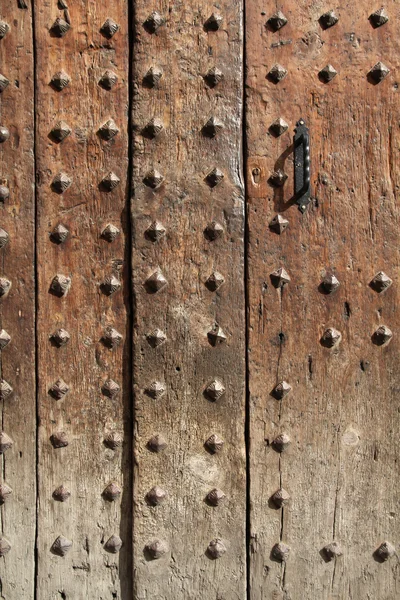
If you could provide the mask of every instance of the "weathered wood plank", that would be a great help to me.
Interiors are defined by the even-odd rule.
[[[0,301],[1,375],[1,429],[13,442],[12,448],[6,449],[2,438],[0,493],[1,509],[0,598],[32,598],[34,593],[34,566],[36,494],[36,419],[35,370],[35,331],[34,326],[35,304],[34,257],[34,121],[32,15],[30,9],[20,10],[14,0],[3,0],[0,7],[0,110],[0,259],[1,263],[0,284],[2,297]],[[3,295],[8,287],[7,281],[12,282],[9,294]],[[13,389],[8,396],[7,383]]]
[[[151,598],[243,599],[245,594],[245,554],[244,341],[243,236],[243,188],[240,151],[241,133],[242,42],[241,3],[220,2],[218,9],[208,3],[165,3],[152,5],[138,0],[135,9],[134,82],[133,115],[134,141],[133,251],[133,279],[136,310],[134,324],[135,435],[134,535],[135,599]],[[204,389],[215,380],[225,386],[225,394],[214,401],[205,398]],[[212,454],[203,446],[213,433],[225,442],[222,451]],[[215,270],[226,280],[219,290],[210,292],[205,283]],[[206,503],[205,497],[216,488],[227,496],[217,507]],[[211,138],[213,123],[207,133],[201,130],[212,116],[221,121],[224,128]],[[226,548],[225,554],[214,561],[206,551],[211,541],[221,539],[210,551]],[[166,448],[150,451],[148,442],[158,435],[166,441]],[[159,268],[167,284],[155,293],[155,288],[164,281],[158,273],[158,284],[151,279]],[[153,506],[161,492],[153,487],[157,486],[168,494],[164,501]],[[218,174],[206,178],[215,167],[225,176],[216,186]],[[163,23],[156,30],[158,15],[145,22],[155,9]],[[205,25],[213,12],[223,20]],[[219,325],[227,339],[215,337]],[[163,177],[161,182],[154,177],[153,168]],[[203,76],[216,67],[209,75],[207,84]],[[154,241],[161,228],[166,232]],[[222,236],[213,231],[221,226]]]
[[[38,598],[131,598],[131,442],[130,411],[131,400],[129,306],[129,262],[125,240],[128,224],[127,195],[128,147],[128,31],[127,2],[121,0],[110,5],[84,0],[68,4],[70,9],[60,10],[55,3],[36,3],[37,109],[38,214],[37,240],[39,273],[38,304],[39,416],[40,420],[39,475]],[[49,289],[57,273],[71,279],[69,293],[60,297]],[[53,553],[52,544],[61,535],[73,544],[64,558]],[[60,347],[50,336],[61,328],[68,332],[70,340]],[[70,390],[59,400],[51,388],[61,378]],[[69,445],[54,449],[50,437],[64,431]],[[112,171],[119,179],[119,184],[109,192],[101,182]],[[65,502],[54,499],[54,491],[63,485],[71,495]],[[65,241],[57,243],[55,228],[60,225],[66,227],[69,233]],[[107,328],[114,328],[121,336],[120,344],[107,337]],[[56,180],[63,172],[72,183],[60,194],[65,179]],[[115,540],[106,545],[111,536],[117,536],[124,543],[120,552]],[[113,36],[112,23],[101,30],[109,17],[119,26]],[[62,142],[58,141],[66,128],[63,121],[71,132]],[[104,492],[112,482],[118,486],[107,496]],[[120,232],[115,239],[108,228],[109,224]],[[58,28],[65,29],[70,20],[69,30],[60,38]],[[105,384],[110,379],[121,389],[113,396],[114,384]],[[68,79],[68,85],[58,92],[59,83]],[[105,443],[111,433],[115,436]],[[57,17],[64,20],[57,25]],[[112,177],[107,184],[113,186]]]
[[[398,9],[395,2],[385,3],[390,22],[374,30],[367,17],[377,8],[366,2],[341,4],[338,23],[324,31],[318,18],[331,7],[323,3],[288,2],[281,8],[289,22],[277,32],[269,31],[264,24],[277,8],[258,2],[247,5],[247,178],[249,194],[249,328],[251,444],[250,457],[252,554],[250,583],[252,600],[314,597],[322,600],[374,597],[388,599],[398,596],[397,560],[379,564],[372,554],[383,540],[398,541],[398,487],[395,472],[398,456],[396,437],[399,426],[398,396],[399,372],[397,364],[399,315],[398,307],[399,223],[399,146],[397,73],[399,68]],[[296,121],[303,117],[311,130],[312,191],[317,200],[303,217],[293,205],[292,136]],[[379,347],[372,342],[372,333],[383,323],[395,333],[390,345]],[[395,282],[383,293],[374,292],[368,284],[381,269]],[[323,347],[319,340],[329,326],[341,331],[342,340],[336,349]],[[380,60],[391,69],[391,74],[376,86],[366,74]],[[271,560],[271,549],[281,540],[291,548],[286,565]],[[274,289],[269,274],[283,266],[292,280],[282,289]],[[341,285],[336,292],[324,295],[318,287],[328,273],[335,273]],[[288,69],[287,77],[275,85],[265,77],[276,62]],[[266,180],[279,167],[290,176],[283,188],[273,188]],[[289,220],[289,227],[280,235],[269,229],[269,223],[278,212]],[[336,540],[344,555],[326,563],[321,549]],[[275,509],[271,497],[281,486],[291,495],[284,509]],[[270,395],[275,385],[285,379],[293,389],[282,401]],[[291,437],[291,445],[280,455],[271,442],[283,432]],[[273,137],[268,128],[279,117],[290,126],[280,137]],[[339,72],[329,84],[320,80],[317,74],[329,63]]]

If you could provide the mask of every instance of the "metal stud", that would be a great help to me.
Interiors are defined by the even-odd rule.
[[[154,139],[160,134],[164,127],[162,122],[161,119],[154,117],[147,124],[143,129],[142,134],[149,139]]]
[[[208,384],[204,390],[204,394],[207,399],[214,402],[220,399],[225,393],[225,388],[223,384],[219,379],[215,379]]]
[[[6,89],[10,82],[9,81],[6,77],[1,74],[0,75],[0,93],[1,93]]]
[[[279,562],[286,562],[289,556],[290,550],[289,546],[288,546],[282,542],[278,542],[280,543],[275,544],[273,548],[272,547],[271,555],[273,559]]]
[[[0,331],[0,351],[4,349],[9,343],[11,341],[11,337],[7,332],[6,330],[2,329]]]
[[[101,184],[102,189],[107,192],[111,192],[112,191],[119,185],[120,181],[119,177],[113,172],[110,172],[102,179]]]
[[[9,236],[7,232],[4,229],[0,228],[0,249],[6,246],[9,240]]]
[[[375,345],[381,346],[389,343],[393,336],[393,334],[391,330],[386,326],[385,325],[381,325],[374,333],[372,337],[372,340]]]
[[[144,284],[145,289],[149,293],[154,294],[158,292],[164,288],[168,283],[161,270],[157,269],[153,274],[148,277]]]
[[[105,446],[112,450],[115,450],[123,445],[123,437],[120,433],[116,432],[113,432],[106,434],[103,441]]]
[[[72,179],[66,174],[62,172],[59,172],[54,178],[51,185],[53,191],[59,194],[61,194],[65,192],[70,186],[72,182]]]
[[[382,6],[381,8],[377,10],[373,13],[370,15],[369,19],[374,28],[377,28],[385,24],[389,21],[389,18],[386,11]]]
[[[0,126],[0,143],[3,143],[9,139],[10,135],[9,129],[8,128],[4,126]]]
[[[210,17],[206,20],[204,24],[204,28],[208,31],[217,31],[220,27],[221,24],[223,20],[222,16],[216,13],[212,13]]]
[[[283,288],[284,285],[288,284],[291,280],[289,275],[286,270],[282,267],[275,271],[270,274],[270,277],[272,285],[276,288]]]
[[[160,486],[156,485],[146,494],[146,498],[149,504],[153,505],[151,506],[156,506],[160,504],[166,499],[167,495],[166,491],[161,488]]]
[[[108,91],[110,91],[118,81],[118,77],[113,71],[109,70],[108,70],[104,72],[99,81],[99,86]]]
[[[160,26],[162,26],[165,22],[164,18],[161,16],[159,12],[155,11],[154,11],[147,17],[148,18],[144,21],[143,26],[148,33],[153,34],[158,30]]]
[[[211,345],[215,347],[216,346],[222,343],[226,342],[226,336],[224,332],[220,326],[216,323],[215,323],[212,329],[207,334],[208,339]]]
[[[377,549],[374,554],[378,559],[380,562],[384,562],[388,560],[394,556],[396,552],[395,548],[390,542],[386,541],[383,541]]]
[[[62,536],[58,536],[51,546],[50,551],[53,554],[58,556],[63,557],[67,554],[72,547],[73,543],[69,540],[66,538]]]
[[[104,550],[112,554],[117,554],[120,550],[122,547],[123,543],[120,537],[116,535],[113,535],[105,542],[104,546]]]
[[[159,329],[155,329],[155,330],[151,332],[146,335],[146,338],[149,344],[152,348],[155,348],[161,345],[165,342],[167,338],[165,333],[161,330]]]
[[[333,274],[329,274],[324,277],[324,278],[321,284],[323,290],[326,294],[330,294],[334,292],[340,287],[340,283],[336,276]]]
[[[321,80],[325,83],[329,83],[331,81],[336,77],[337,73],[336,69],[330,64],[329,64],[324,67],[324,68],[320,70],[318,75],[320,79]]]
[[[275,187],[282,187],[286,181],[288,177],[286,173],[281,169],[278,169],[272,173],[268,179],[269,183]]]
[[[267,24],[271,29],[275,32],[279,30],[287,24],[287,19],[283,13],[279,10],[275,13],[268,19]]]
[[[208,289],[213,292],[218,290],[223,284],[225,280],[223,276],[223,275],[216,271],[214,271],[209,277],[206,281],[205,284]]]
[[[278,137],[280,136],[287,131],[289,126],[287,122],[282,118],[278,117],[280,118],[277,119],[270,125],[269,130],[274,136],[274,137]]]
[[[157,400],[161,398],[164,394],[166,390],[165,385],[162,383],[158,381],[154,381],[147,387],[146,387],[144,391],[146,395],[153,399]]]
[[[13,440],[8,436],[8,434],[1,430],[0,435],[0,454],[2,454],[6,451],[11,448],[13,444]]]
[[[101,234],[101,237],[110,243],[114,241],[118,236],[120,234],[120,230],[114,225],[112,224],[108,224],[104,229]]]
[[[163,436],[159,434],[158,434],[150,438],[150,439],[147,443],[147,448],[153,452],[158,453],[162,451],[167,447],[167,443]]]
[[[223,73],[217,67],[213,67],[205,74],[204,79],[210,88],[214,88],[224,77]]]
[[[166,542],[161,540],[155,540],[145,546],[145,552],[151,559],[155,560],[160,558],[168,552],[168,546]]]
[[[376,83],[378,83],[382,81],[390,72],[389,68],[385,66],[382,62],[379,61],[379,62],[374,65],[368,74],[372,80]]]
[[[216,186],[223,180],[224,176],[224,174],[220,169],[216,167],[211,172],[207,174],[205,180],[210,187],[212,188]]]
[[[8,553],[11,549],[11,545],[9,541],[6,538],[2,537],[0,539],[0,557],[2,557]]]
[[[145,237],[151,241],[153,242],[157,242],[165,235],[166,231],[165,227],[158,221],[153,221],[150,226],[146,229],[145,233]]]
[[[70,334],[64,329],[60,328],[50,335],[50,340],[54,346],[58,347],[59,348],[67,344],[70,339]]]
[[[158,188],[161,184],[163,182],[164,178],[157,170],[153,169],[152,168],[145,176],[143,180],[144,184],[149,187],[153,189],[154,189]]]
[[[114,349],[115,347],[119,346],[123,338],[123,337],[117,330],[110,326],[107,326],[101,339],[101,340],[106,347],[110,349]]]
[[[116,292],[121,289],[121,283],[119,279],[113,275],[109,275],[111,276],[106,277],[104,281],[101,285],[101,290],[104,295],[109,296],[110,296]]]
[[[3,482],[3,483],[0,484],[0,505],[4,504],[7,499],[12,495],[12,490],[8,485]]]
[[[213,434],[205,441],[205,446],[208,450],[210,453],[215,454],[221,451],[223,447],[224,443],[224,441],[218,436],[219,435]]]
[[[8,33],[10,28],[8,24],[6,22],[2,21],[0,21],[0,40],[4,38],[7,33]]]
[[[69,76],[65,71],[61,70],[62,71],[57,72],[52,78],[50,82],[51,86],[57,91],[61,91],[66,87],[68,86],[71,80]]]
[[[283,398],[289,394],[292,389],[291,385],[285,381],[282,381],[276,385],[272,391],[272,394],[274,398],[278,400],[282,400]]]
[[[210,138],[214,138],[223,128],[224,126],[222,122],[217,118],[213,116],[209,118],[209,119],[203,127],[202,129],[203,135]]]
[[[289,493],[285,490],[283,488],[279,488],[271,497],[271,501],[274,503],[276,507],[281,508],[289,503],[290,497]]]
[[[339,20],[334,10],[330,10],[322,15],[319,19],[320,24],[323,29],[327,29],[335,25]]]
[[[50,238],[53,243],[60,244],[64,242],[67,238],[69,234],[69,230],[63,225],[62,224],[58,224],[53,230],[50,235]]]
[[[60,38],[64,37],[69,30],[70,29],[70,25],[68,22],[61,18],[57,18],[53,24],[50,30],[51,33],[56,37]]]
[[[68,500],[68,499],[71,495],[71,492],[63,485],[60,486],[54,490],[52,495],[53,499],[60,502],[64,502]]]
[[[118,394],[120,390],[120,386],[113,380],[111,379],[107,379],[102,386],[101,390],[104,396],[108,397],[112,399]]]
[[[206,497],[206,502],[211,505],[216,507],[218,506],[225,500],[226,496],[222,491],[216,488],[215,488],[209,492]]]
[[[274,450],[280,453],[284,452],[289,446],[291,442],[290,437],[285,433],[283,433],[279,435],[272,441],[271,445]]]
[[[53,128],[50,133],[50,136],[54,142],[59,143],[63,141],[70,135],[72,130],[71,129],[65,121],[60,121],[56,123],[56,124]]]
[[[221,557],[227,550],[225,545],[221,539],[220,538],[216,538],[210,542],[207,548],[207,555],[212,559],[217,559]]]
[[[288,71],[281,65],[277,63],[271,68],[267,76],[269,80],[276,84],[282,81],[287,75]]]
[[[343,554],[340,546],[337,541],[332,541],[334,542],[328,544],[322,549],[322,553],[326,561],[329,562]]]
[[[0,277],[0,298],[7,296],[12,286],[11,281],[3,277]]]
[[[6,185],[0,184],[0,202],[4,202],[9,198],[10,194],[9,188]]]
[[[60,298],[66,296],[70,288],[71,284],[71,278],[66,276],[62,274],[57,274],[53,279],[50,286],[50,293]]]
[[[224,233],[224,229],[222,225],[216,221],[213,221],[209,224],[208,224],[204,231],[204,234],[206,238],[210,241],[214,241],[221,237],[222,237],[223,233]]]
[[[321,341],[321,345],[322,345],[327,348],[332,348],[340,343],[342,337],[340,332],[334,328],[328,328],[323,334],[320,341]]]
[[[379,271],[374,277],[370,283],[370,287],[379,293],[383,292],[391,286],[393,282],[383,271]]]
[[[110,40],[119,29],[119,25],[111,18],[107,18],[106,20],[100,29],[100,33],[105,37]]]
[[[11,386],[6,380],[2,379],[0,381],[0,400],[3,401],[9,397],[13,392],[13,388]]]
[[[52,385],[49,389],[49,393],[55,400],[59,400],[63,398],[68,392],[69,391],[69,387],[65,382],[64,380],[60,378],[55,382]]]
[[[154,88],[159,82],[163,74],[161,69],[157,67],[153,66],[148,70],[143,79],[144,84],[151,88]]]
[[[269,226],[271,230],[279,234],[279,235],[284,232],[287,228],[289,224],[289,222],[286,218],[279,214],[277,214],[271,221]]]
[[[110,119],[99,128],[98,132],[100,136],[103,140],[108,141],[112,139],[119,133],[119,129],[113,119]]]
[[[117,483],[113,482],[111,482],[111,483],[107,485],[102,494],[105,499],[111,502],[117,500],[120,496],[122,492],[122,491],[120,487]]]
[[[57,432],[51,435],[50,437],[50,441],[54,449],[63,448],[63,447],[67,447],[69,444],[66,433],[62,431],[61,432]]]

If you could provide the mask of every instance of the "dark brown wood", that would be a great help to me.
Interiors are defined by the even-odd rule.
[[[342,3],[339,9],[322,3],[290,2],[281,7],[288,24],[275,32],[265,25],[277,8],[258,2],[247,4],[247,146],[249,298],[251,543],[250,594],[251,600],[317,598],[322,600],[375,597],[388,599],[398,596],[397,558],[380,563],[375,551],[385,539],[395,545],[399,534],[397,477],[399,414],[397,396],[398,386],[399,217],[398,200],[399,179],[398,76],[399,62],[398,5],[390,1],[385,6],[390,22],[375,29],[367,18],[377,7],[366,2]],[[311,131],[312,189],[313,204],[303,216],[293,204],[292,136],[297,119],[304,118]],[[375,292],[369,284],[377,272],[384,271],[394,282],[385,292]],[[378,347],[373,332],[382,324],[394,331],[390,344]],[[341,331],[341,342],[329,349],[320,342],[327,327]],[[389,67],[391,73],[376,85],[369,72],[379,60]],[[276,290],[269,275],[282,267],[287,270],[291,282]],[[320,286],[326,276],[333,273],[340,280],[340,289],[328,295]],[[324,30],[318,19],[332,7],[340,18],[336,25]],[[276,85],[266,77],[276,63],[287,69],[287,76]],[[267,181],[278,168],[289,174],[284,187],[274,188]],[[273,547],[281,541],[291,548],[286,563],[277,562]],[[268,225],[279,212],[290,224],[280,235]],[[269,129],[278,117],[289,123],[287,131],[276,138]],[[282,381],[289,382],[292,391],[279,401],[271,392]],[[338,71],[336,77],[326,84],[318,75],[329,63]],[[279,510],[272,496],[282,487],[291,497]],[[281,454],[282,440],[272,441],[285,432],[292,443]],[[342,556],[332,556],[332,549],[322,550],[334,541],[340,546]]]

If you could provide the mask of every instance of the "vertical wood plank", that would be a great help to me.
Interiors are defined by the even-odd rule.
[[[13,0],[4,0],[0,7],[0,225],[1,297],[0,301],[1,379],[0,385],[1,407],[1,439],[0,516],[1,521],[0,548],[0,594],[2,598],[32,598],[34,591],[34,558],[36,514],[36,410],[35,381],[35,333],[34,324],[35,302],[34,259],[34,125],[32,15],[30,8],[22,11]]]
[[[37,117],[38,211],[37,236],[39,277],[38,300],[38,346],[40,442],[39,447],[38,598],[131,598],[131,439],[130,422],[131,400],[129,306],[129,260],[125,241],[128,227],[127,191],[128,153],[128,29],[127,2],[121,0],[110,5],[81,0],[62,10],[55,3],[36,3]],[[67,344],[60,341],[59,329],[69,332]],[[59,225],[69,230],[65,241],[60,240],[64,234]],[[61,293],[65,282],[69,288],[68,293]]]
[[[150,4],[140,1],[135,3],[133,134],[134,138],[132,219],[133,225],[133,283],[136,309],[134,327],[135,438],[135,519],[134,538],[135,598],[243,598],[245,594],[245,496],[244,387],[245,379],[243,259],[243,185],[241,173],[242,47],[241,3],[168,3]],[[224,444],[214,452],[204,444],[213,435]]]

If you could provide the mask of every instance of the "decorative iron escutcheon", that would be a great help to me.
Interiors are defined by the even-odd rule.
[[[300,119],[296,125],[294,139],[294,185],[296,201],[300,211],[304,213],[310,201],[310,141],[309,130],[306,125],[304,120]]]

